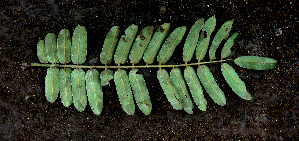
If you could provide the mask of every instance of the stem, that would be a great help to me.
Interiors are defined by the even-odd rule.
[[[206,64],[213,63],[220,63],[230,61],[234,59],[228,59],[226,60],[222,60],[206,62],[202,62],[186,64],[172,65],[148,65],[138,66],[134,65],[130,66],[119,66],[121,65],[115,66],[93,66],[75,65],[67,65],[53,64],[49,64],[31,63],[32,64],[23,63],[22,66],[27,67],[55,67],[72,68],[91,68],[89,69],[96,68],[129,68],[160,68],[175,67],[179,67],[186,66],[184,67],[190,66]]]

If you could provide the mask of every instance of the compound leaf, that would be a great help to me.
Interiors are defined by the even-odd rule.
[[[203,18],[198,20],[197,20],[193,26],[191,28],[186,39],[183,50],[183,61],[186,62],[190,61],[193,55],[198,42],[200,30],[202,29],[204,23],[204,19]]]
[[[157,71],[157,76],[160,84],[169,102],[170,102],[174,109],[178,110],[182,110],[182,106],[180,100],[180,98],[175,88],[172,83],[170,78],[169,75],[165,69],[161,69]]]
[[[181,71],[179,68],[173,68],[170,73],[170,77],[173,84],[176,89],[180,99],[181,104],[183,108],[187,113],[192,114],[193,114],[193,110],[192,112],[193,107],[194,107],[191,99],[189,95],[185,81],[182,76]]]
[[[72,63],[73,62],[75,64],[81,64],[85,62],[87,54],[87,32],[84,26],[82,26],[78,25],[75,29],[72,38],[71,56]]]
[[[125,31],[125,35],[122,35],[119,42],[114,56],[114,60],[116,64],[124,64],[128,59],[128,55],[134,40],[138,31],[138,26],[133,24],[134,25],[129,26]]]
[[[70,62],[71,52],[71,41],[70,34],[68,29],[62,29],[59,34],[58,36],[57,43],[57,51],[58,49],[57,55],[60,63],[65,64]]]
[[[226,40],[228,38],[230,30],[231,30],[232,26],[234,20],[230,20],[226,22],[225,22],[218,31],[214,37],[214,38],[211,45],[209,52],[209,56],[210,60],[212,60],[216,58],[215,55],[216,51],[222,40]]]
[[[163,64],[167,62],[170,58],[174,51],[177,45],[181,42],[182,38],[184,35],[186,31],[186,26],[182,26],[175,29],[166,40],[161,49],[157,57],[157,62],[158,60],[159,64]]]
[[[204,97],[202,88],[200,84],[200,82],[196,74],[194,69],[191,67],[186,67],[184,71],[184,77],[189,87],[191,93],[194,100],[194,101],[200,110],[205,111],[206,111],[206,107],[207,103],[206,99]]]
[[[244,82],[240,79],[238,75],[235,71],[230,65],[226,63],[222,63],[221,68],[222,73],[226,81],[235,93],[240,97],[246,100],[251,100],[252,98],[250,94],[246,91],[246,87]]]
[[[117,92],[120,103],[121,104],[124,111],[129,115],[134,115],[135,111],[135,105],[133,99],[132,91],[131,90],[128,76],[125,70],[119,69],[119,70],[115,72],[114,76],[114,80],[116,87]]]
[[[81,69],[74,69],[71,74],[72,87],[73,101],[75,108],[80,112],[84,111],[84,108],[85,110],[87,104],[86,87],[85,72]]]
[[[143,58],[145,63],[148,64],[152,64],[154,61],[155,57],[156,57],[161,46],[165,39],[168,34],[170,27],[170,23],[165,23],[161,25],[160,25],[158,29],[156,31],[152,38],[150,43],[144,54]]]
[[[130,61],[132,64],[139,63],[142,58],[145,51],[149,43],[154,30],[153,26],[148,26],[146,27],[140,31],[140,32],[137,36],[131,50],[129,57]]]
[[[145,115],[149,115],[152,109],[152,104],[150,100],[148,89],[147,89],[145,81],[143,75],[139,74],[137,74],[135,73],[139,70],[138,69],[134,69],[129,72],[129,78],[132,89],[134,94],[135,100],[139,108]]]
[[[111,63],[113,58],[113,54],[118,41],[119,35],[120,29],[119,31],[119,26],[115,26],[111,28],[107,34],[105,39],[101,54],[100,55],[100,59],[101,63],[106,65]]]
[[[277,60],[265,57],[251,56],[241,56],[234,60],[234,63],[241,67],[249,69],[260,70],[266,70],[274,68],[277,62]]]
[[[90,105],[92,110],[96,115],[100,115],[101,111],[102,113],[103,101],[103,95],[101,83],[100,79],[100,75],[98,71],[94,69],[90,70],[88,70],[86,74],[86,87],[88,99]]]
[[[197,73],[200,80],[205,89],[210,96],[213,100],[213,101],[219,105],[223,106],[227,103],[226,102],[225,96],[223,92],[219,87],[216,82],[211,72],[210,72],[208,67],[204,65],[200,65],[197,70]]]
[[[48,62],[45,46],[45,41],[44,40],[40,40],[37,45],[37,54],[38,58],[41,63],[48,63]]]
[[[106,85],[110,84],[110,82],[109,84],[110,80],[114,78],[114,74],[112,70],[108,69],[106,69],[102,71],[100,75],[101,84],[102,86],[106,86]]]
[[[47,69],[47,74],[45,78],[45,95],[47,100],[52,103],[57,99],[59,91],[59,69],[57,68],[52,68],[52,67]]]
[[[71,80],[71,72],[72,72],[70,68],[64,68],[59,70],[59,78],[60,84],[59,82],[60,88],[60,97],[61,101],[65,107],[69,107],[72,103],[73,102],[72,95],[71,82],[70,84]]]
[[[45,38],[45,47],[47,55],[47,60],[51,63],[58,63],[57,56],[57,44],[56,35],[53,33],[48,33]]]
[[[224,45],[224,46],[221,52],[221,59],[225,58],[231,54],[231,49],[230,51],[231,48],[234,44],[234,39],[237,37],[238,33],[237,32],[235,33],[228,39]]]

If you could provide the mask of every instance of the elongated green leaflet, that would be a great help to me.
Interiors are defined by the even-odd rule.
[[[108,33],[107,33],[102,50],[101,54],[100,55],[100,59],[101,63],[106,65],[111,63],[113,58],[113,56],[115,49],[116,46],[118,41],[119,35],[120,29],[119,31],[119,26],[116,26],[112,27]]]
[[[228,20],[230,21],[225,22],[218,31],[213,39],[209,52],[209,56],[210,60],[216,59],[215,55],[216,51],[222,40],[226,40],[228,38],[230,30],[231,30],[232,26],[234,20]]]
[[[85,62],[87,54],[87,32],[84,26],[82,26],[78,25],[75,29],[72,38],[72,42],[71,55],[71,59],[74,64],[83,64]]]
[[[140,31],[140,32],[137,36],[131,50],[129,57],[131,63],[134,64],[139,63],[142,58],[145,51],[149,43],[154,30],[153,26],[148,26],[146,27]]]
[[[277,60],[265,57],[251,56],[241,56],[234,60],[234,63],[243,68],[258,70],[266,70],[274,68],[277,62]]]
[[[191,99],[189,95],[185,81],[179,68],[173,68],[170,73],[170,77],[173,84],[176,89],[180,99],[181,104],[183,108],[187,113],[192,114],[193,114],[193,110],[192,112],[193,107],[194,107]]]
[[[102,113],[103,101],[103,95],[101,83],[100,79],[100,75],[98,71],[94,69],[90,70],[88,70],[86,74],[86,87],[88,99],[89,105],[90,105],[92,110],[96,115],[100,115],[101,111]]]
[[[108,69],[106,69],[102,71],[100,75],[101,85],[104,86],[108,85],[110,80],[114,78],[114,74],[112,70]]]
[[[125,35],[122,35],[119,42],[114,56],[114,60],[116,64],[124,64],[128,59],[128,55],[134,40],[138,31],[138,26],[133,24],[134,25],[129,26],[125,31]]]
[[[206,21],[204,26],[203,27],[202,31],[204,31],[201,34],[197,47],[196,52],[196,57],[199,63],[202,60],[206,54],[209,44],[210,40],[210,37],[215,28],[216,24],[216,21],[215,16],[210,17],[207,21]]]
[[[152,109],[152,104],[150,100],[148,89],[147,90],[146,84],[144,78],[141,74],[137,74],[135,73],[139,70],[138,69],[134,69],[129,72],[129,78],[132,89],[134,94],[135,100],[139,108],[145,115],[149,115]]]
[[[72,104],[73,100],[72,95],[71,82],[70,84],[71,80],[71,72],[72,72],[70,68],[64,68],[59,70],[59,77],[60,93],[60,97],[61,101],[65,107],[68,107]]]
[[[186,26],[182,26],[175,29],[166,40],[161,49],[157,57],[157,62],[158,60],[159,64],[163,64],[167,62],[169,60],[173,53],[177,45],[181,42],[182,38],[184,35],[186,31]]]
[[[226,105],[226,101],[225,96],[223,92],[219,87],[216,82],[213,76],[208,67],[204,65],[200,65],[197,70],[197,73],[200,80],[205,89],[210,96],[213,100],[213,101],[219,105],[223,106]]]
[[[170,23],[165,23],[161,25],[160,25],[158,29],[156,31],[152,38],[150,43],[144,54],[143,58],[145,63],[148,64],[152,64],[154,62],[155,58],[156,57],[161,46],[165,39],[168,34],[170,27]]]
[[[165,69],[161,69],[157,71],[157,76],[160,84],[168,100],[173,107],[174,109],[178,110],[182,110],[182,106],[180,100],[180,98],[173,84],[172,83],[170,78],[169,75]]]
[[[57,55],[60,63],[65,64],[70,62],[71,54],[71,39],[70,34],[68,29],[62,29],[59,34],[58,36],[57,43]]]
[[[226,63],[222,63],[221,68],[222,73],[226,81],[235,93],[240,97],[246,100],[251,100],[252,98],[250,94],[246,91],[246,87],[244,82],[240,79],[238,75],[235,71],[230,65]]]
[[[202,28],[204,23],[204,19],[203,18],[198,20],[197,20],[193,26],[191,28],[185,42],[183,50],[183,61],[186,62],[190,61],[193,56],[195,49],[197,45],[199,39],[200,31]]]
[[[230,51],[231,48],[234,44],[234,39],[237,37],[238,33],[237,32],[235,33],[228,39],[224,45],[224,46],[221,52],[221,59],[225,58],[231,54],[231,49]]]
[[[57,68],[48,68],[47,70],[47,74],[45,78],[45,95],[47,100],[52,103],[57,99],[59,91],[59,69]]]
[[[57,44],[56,35],[53,33],[48,33],[45,38],[45,47],[47,56],[47,60],[51,63],[53,64],[54,63],[58,63],[57,52]]]
[[[196,74],[194,69],[191,67],[186,67],[184,71],[184,77],[188,85],[194,101],[200,110],[205,111],[206,111],[206,107],[207,103],[206,99],[204,97],[202,88],[200,84],[200,82]]]
[[[124,111],[129,115],[134,115],[135,111],[135,105],[133,99],[132,91],[131,90],[128,76],[125,70],[119,69],[121,70],[116,71],[114,75],[114,80],[116,87],[117,92],[120,103],[121,104]]]
[[[87,104],[86,87],[85,72],[81,69],[74,69],[71,74],[72,87],[73,101],[74,105],[77,110],[81,112],[85,109]]]
[[[37,45],[37,54],[38,58],[41,63],[48,63],[48,62],[45,46],[45,41],[44,40],[40,40]]]

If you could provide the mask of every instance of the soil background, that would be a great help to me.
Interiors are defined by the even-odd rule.
[[[299,63],[298,58],[298,26],[299,20],[298,9],[298,1],[264,1],[260,0],[228,1],[184,1],[180,0],[158,1],[143,1],[135,0],[131,1],[119,0],[115,1],[103,0],[98,1],[44,0],[35,1],[27,0],[1,0],[0,5],[0,86],[0,140],[155,140],[298,140],[299,103],[298,86]],[[208,65],[227,99],[227,104],[222,107],[214,103],[207,93],[204,94],[208,102],[207,112],[202,112],[195,105],[193,114],[188,114],[184,111],[177,111],[172,108],[158,82],[156,72],[158,68],[148,69],[142,69],[138,72],[143,74],[148,88],[153,106],[151,114],[146,116],[136,107],[135,115],[129,116],[123,111],[119,102],[114,83],[109,86],[103,87],[104,97],[104,103],[103,112],[98,116],[93,113],[88,105],[84,112],[78,112],[73,105],[67,108],[63,106],[59,97],[53,104],[47,101],[44,94],[44,84],[47,68],[37,67],[30,67],[24,68],[21,64],[25,62],[38,62],[36,51],[36,44],[50,32],[58,34],[61,29],[68,28],[72,34],[74,28],[79,24],[87,28],[88,36],[88,50],[87,59],[84,65],[101,65],[99,57],[105,36],[111,27],[117,25],[121,27],[121,35],[130,24],[137,24],[141,30],[144,26],[152,25],[156,28],[163,23],[167,22],[171,23],[171,31],[175,28],[183,25],[187,26],[187,33],[196,20],[202,18],[207,19],[216,14],[217,23],[216,30],[227,20],[235,19],[231,33],[238,32],[239,34],[232,49],[232,55],[228,58],[234,58],[245,55],[253,55],[269,57],[277,60],[277,66],[273,69],[265,71],[259,71],[244,69],[237,66],[230,62],[245,83],[248,91],[254,99],[250,101],[244,100],[235,95],[222,76],[219,64],[212,64]],[[179,64],[184,63],[181,56],[184,42],[180,43],[168,64]]]

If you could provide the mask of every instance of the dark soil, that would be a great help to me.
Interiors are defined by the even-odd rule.
[[[189,1],[184,3],[180,1],[135,1],[127,2],[102,0],[97,2],[79,2],[67,0],[57,1],[52,0],[33,2],[27,0],[21,1],[16,0],[12,1],[2,0],[0,4],[0,64],[0,140],[122,140],[240,140],[293,140],[298,139],[299,104],[298,85],[299,64],[298,59],[299,50],[298,34],[299,24],[298,4],[295,0],[290,2],[270,1],[237,1],[213,2],[207,1],[197,2]],[[227,105],[222,107],[216,104],[204,93],[208,103],[208,108],[205,113],[194,107],[194,114],[188,114],[184,111],[175,111],[166,98],[156,78],[156,69],[143,69],[139,72],[145,77],[153,105],[153,109],[150,115],[146,116],[137,108],[135,115],[129,116],[121,109],[113,81],[110,86],[103,87],[104,97],[104,107],[101,115],[95,116],[88,105],[84,112],[78,112],[72,104],[68,109],[62,105],[59,98],[53,103],[48,102],[44,95],[44,82],[47,68],[35,67],[22,67],[22,62],[38,62],[36,51],[36,45],[39,40],[44,38],[46,34],[51,32],[58,34],[61,29],[65,28],[70,29],[71,33],[78,24],[85,26],[88,32],[88,53],[85,65],[101,65],[98,60],[106,33],[113,25],[119,25],[122,31],[131,24],[137,24],[140,29],[151,24],[156,28],[161,24],[167,22],[171,23],[172,30],[176,27],[185,25],[189,29],[197,19],[203,18],[207,19],[216,14],[217,23],[216,30],[227,20],[235,19],[231,33],[235,32],[239,34],[230,59],[245,55],[253,55],[269,57],[278,60],[277,66],[273,69],[265,71],[258,71],[243,69],[231,63],[246,85],[253,98],[251,101],[245,101],[234,94],[223,78],[219,69],[220,64],[212,64],[208,65],[219,85],[226,95]],[[183,63],[181,56],[183,44],[182,42],[178,47],[169,64],[178,64]],[[283,34],[278,33],[280,28]]]

